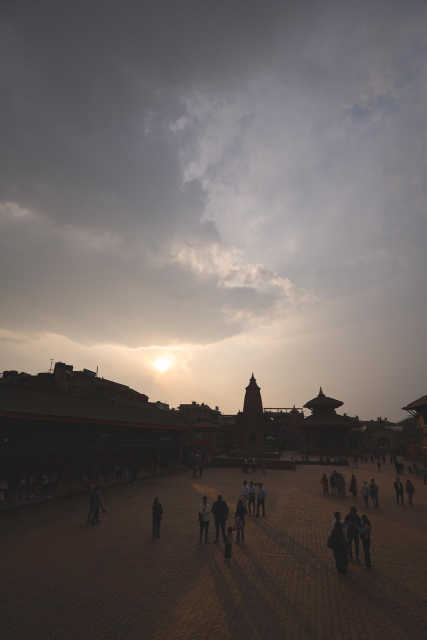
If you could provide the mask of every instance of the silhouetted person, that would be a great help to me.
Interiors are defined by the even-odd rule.
[[[159,497],[155,497],[154,502],[152,508],[153,521],[152,526],[152,535],[153,539],[156,538],[160,538],[160,527],[163,511],[162,506],[159,501]]]
[[[396,481],[394,483],[394,487],[396,494],[397,504],[399,504],[399,498],[400,498],[402,506],[404,506],[403,496],[404,490],[403,484],[400,480],[400,477],[396,477]]]
[[[208,544],[209,519],[210,515],[211,508],[207,501],[207,497],[203,495],[202,502],[199,506],[199,512],[198,510],[199,517],[200,531],[200,535],[199,544],[202,544],[203,532],[205,533],[205,543]]]
[[[357,529],[353,525],[361,526],[361,520],[357,513],[357,508],[353,506],[350,508],[350,512],[345,518],[345,522],[348,528],[347,533],[349,556],[350,560],[353,558],[352,549],[352,544],[354,540],[355,553],[356,561],[358,561],[359,555],[359,533]]]
[[[214,543],[219,543],[219,531],[221,527],[223,541],[225,541],[225,524],[229,514],[228,504],[223,500],[221,495],[217,495],[217,500],[213,503],[211,511],[214,516],[215,522],[215,529],[216,535]]]

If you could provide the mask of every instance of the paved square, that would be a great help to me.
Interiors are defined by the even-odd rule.
[[[244,476],[239,469],[206,469],[202,478],[193,478],[191,472],[169,475],[111,489],[102,494],[107,511],[98,527],[86,525],[88,498],[53,502],[43,507],[21,511],[1,518],[1,615],[4,640],[86,639],[90,638],[166,640],[235,639],[394,639],[427,637],[427,486],[415,479],[415,506],[397,506],[393,491],[394,467],[388,464],[380,474],[370,462],[354,470],[359,486],[374,476],[380,488],[380,509],[368,508],[372,526],[372,572],[352,563],[348,577],[338,578],[332,553],[325,547],[335,509],[345,515],[354,503],[362,515],[365,511],[360,494],[357,499],[324,497],[319,483],[324,466],[298,466],[297,471],[269,471],[265,477],[256,472],[256,481],[265,480],[267,519],[246,517],[246,546],[233,545],[233,562],[225,564],[222,544],[214,545],[213,521],[210,526],[210,544],[199,546],[197,509],[203,494],[208,494],[210,504],[219,492],[234,508]],[[160,540],[151,540],[151,504],[158,494],[164,509]],[[352,469],[343,469],[348,484]]]

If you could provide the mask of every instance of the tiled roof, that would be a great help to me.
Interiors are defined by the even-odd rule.
[[[56,419],[97,422],[122,423],[132,424],[136,426],[149,426],[169,428],[187,429],[191,428],[187,423],[175,414],[155,408],[150,403],[139,403],[134,406],[118,404],[112,400],[100,401],[66,395],[44,392],[0,383],[0,415],[12,415],[18,417]]]
[[[427,395],[424,396],[414,401],[401,409],[405,410],[416,409],[423,406],[427,406]]]
[[[309,416],[297,424],[300,427],[308,426],[319,427],[340,427],[353,428],[362,426],[361,421],[333,413],[317,413]]]

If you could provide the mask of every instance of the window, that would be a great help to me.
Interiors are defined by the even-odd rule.
[[[199,432],[195,433],[195,438],[203,439],[201,438],[203,438],[203,434],[202,432]]]

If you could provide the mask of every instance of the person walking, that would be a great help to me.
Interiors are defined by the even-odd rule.
[[[379,472],[381,472],[381,460],[379,459],[378,458],[377,465]]]
[[[202,544],[203,531],[205,535],[205,543],[208,544],[208,539],[209,523],[211,507],[207,502],[207,496],[202,496],[202,502],[199,506],[199,512],[198,510],[200,530],[199,539],[199,544]]]
[[[366,515],[362,515],[361,520],[362,525],[363,526],[359,527],[355,524],[354,526],[359,532],[362,543],[364,554],[364,569],[371,569],[370,544],[371,525],[369,520]]]
[[[21,500],[23,498],[25,499],[27,496],[27,481],[25,476],[23,476],[20,483],[20,496]]]
[[[238,502],[235,514],[235,521],[233,529],[237,531],[236,540],[236,544],[240,544],[240,542],[245,545],[244,535],[245,519],[245,515],[248,513],[241,499]]]
[[[229,514],[228,504],[222,499],[222,495],[218,495],[216,501],[212,504],[211,512],[214,516],[215,524],[215,538],[214,543],[219,543],[219,532],[221,527],[223,541],[225,541],[226,536],[225,531],[225,524]]]
[[[241,497],[244,506],[246,509],[246,505],[248,498],[249,492],[249,488],[247,485],[247,481],[245,480],[244,479],[243,484],[243,485],[241,489],[240,499]]]
[[[343,526],[339,518],[340,518],[339,513],[337,518],[334,522],[331,534],[332,547],[337,570],[339,575],[346,575],[348,563],[348,543],[343,530]]]
[[[199,466],[199,475],[201,478],[203,471],[203,464],[202,459],[200,459]]]
[[[259,483],[259,486],[257,500],[257,511],[256,515],[257,519],[259,516],[259,512],[261,506],[262,508],[262,517],[265,517],[265,498],[268,496],[263,488],[263,483]]]
[[[341,473],[339,475],[339,491],[340,495],[342,498],[346,498],[346,484],[345,479]]]
[[[364,483],[361,488],[361,493],[363,497],[365,506],[367,508],[369,508],[368,499],[369,501],[369,496],[370,492],[369,491],[369,487],[366,480]]]
[[[323,485],[323,495],[328,494],[329,496],[329,482],[327,477],[325,473],[324,473],[321,479],[319,484]]]
[[[160,538],[160,527],[163,511],[161,503],[160,505],[159,497],[155,497],[152,508],[153,521],[152,524],[152,535],[153,539],[156,538]]]
[[[253,508],[253,512],[255,515],[255,503],[256,489],[252,480],[249,484],[248,495],[249,500],[248,503],[248,513],[251,514],[251,505]]]
[[[422,474],[422,476],[424,484],[427,484],[427,472],[425,469]]]
[[[356,498],[357,492],[357,482],[354,474],[352,474],[349,490],[352,494],[354,498]]]
[[[91,524],[96,525],[100,523],[99,516],[99,509],[102,508],[104,514],[105,510],[101,502],[101,494],[100,489],[98,485],[96,485],[92,494],[91,500],[92,508],[92,515]]]
[[[372,478],[371,477],[371,482],[369,486],[369,494],[370,496],[373,500],[374,504],[374,508],[378,508],[379,506],[378,502],[379,488],[374,479]]]
[[[357,470],[358,468],[358,458],[356,455],[354,459],[355,467]]]
[[[333,497],[337,497],[337,490],[336,477],[333,472],[333,474],[331,474],[329,481],[330,482],[331,492]]]
[[[399,504],[399,496],[400,498],[402,506],[404,506],[403,496],[404,490],[403,484],[400,480],[400,477],[396,477],[396,481],[394,483],[394,487],[396,494],[397,504]]]
[[[257,467],[255,458],[253,458],[252,461],[252,470],[255,474],[256,473],[256,469]]]
[[[267,462],[265,458],[264,457],[261,461],[262,469],[262,474],[265,474],[266,472],[266,470]]]
[[[194,478],[197,474],[197,472],[199,468],[199,466],[197,462],[194,462],[193,469],[193,476]]]
[[[360,539],[358,530],[352,525],[361,526],[361,520],[357,513],[357,508],[353,506],[350,508],[350,512],[345,518],[345,522],[347,526],[347,534],[348,544],[349,558],[353,559],[352,548],[352,544],[354,540],[356,562],[360,561],[359,560],[359,545]]]
[[[414,486],[409,478],[408,480],[407,478],[406,485],[406,493],[408,494],[409,504],[413,506],[413,496],[416,492]]]
[[[228,527],[227,534],[225,537],[225,543],[224,558],[226,562],[230,562],[232,555],[232,547],[234,540],[233,531],[232,527]]]

